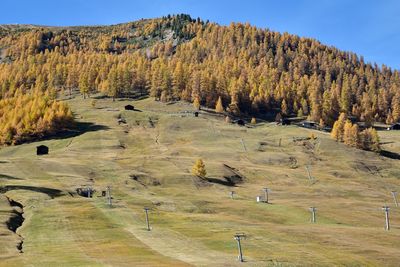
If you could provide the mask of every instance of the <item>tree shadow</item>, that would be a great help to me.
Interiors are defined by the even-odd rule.
[[[92,132],[94,132],[102,130],[107,130],[111,128],[109,127],[104,125],[100,125],[89,122],[75,122],[73,126],[69,129],[64,130],[51,135],[46,136],[38,139],[42,141],[50,140],[65,139],[79,136],[85,133]]]
[[[206,177],[205,179],[209,182],[211,183],[218,184],[230,187],[236,187],[236,184],[231,181],[218,179],[219,178],[210,178]]]
[[[400,154],[398,153],[393,152],[385,150],[382,150],[380,153],[380,155],[384,157],[393,159],[400,160]]]
[[[43,187],[26,186],[20,185],[5,185],[7,186],[0,187],[0,193],[4,193],[3,194],[9,191],[16,190],[24,190],[37,192],[46,194],[53,199],[56,197],[60,197],[60,196],[64,195],[62,191],[61,190]]]
[[[24,180],[24,179],[11,176],[4,174],[0,174],[0,179],[15,180]]]
[[[390,141],[387,142],[380,142],[380,145],[392,144],[396,142]]]

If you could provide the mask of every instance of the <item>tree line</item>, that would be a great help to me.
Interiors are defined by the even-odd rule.
[[[280,113],[284,116],[305,116],[323,125],[332,126],[341,113],[354,117],[370,126],[376,121],[392,123],[400,121],[400,73],[387,67],[368,63],[354,53],[346,52],[322,44],[316,40],[254,27],[248,24],[235,23],[225,26],[193,19],[186,15],[176,15],[161,18],[103,27],[42,28],[7,32],[0,40],[0,47],[6,51],[7,60],[0,64],[0,95],[2,99],[35,90],[55,95],[60,91],[79,90],[84,98],[96,92],[102,92],[113,98],[138,94],[148,94],[161,101],[182,100],[193,102],[197,101],[202,105],[214,108],[220,98],[219,107],[235,115],[248,114],[255,116],[268,113]]]
[[[73,121],[73,116],[71,111],[65,103],[54,100],[47,94],[36,91],[28,94],[20,94],[0,100],[0,144],[5,145],[11,145],[18,144],[48,135],[54,134],[61,130],[70,126]]]

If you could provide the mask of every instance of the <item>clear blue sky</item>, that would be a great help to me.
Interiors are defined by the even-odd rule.
[[[367,61],[388,65],[393,68],[400,69],[400,0],[247,0],[119,0],[66,0],[62,1],[46,0],[37,1],[25,0],[2,0],[1,8],[0,24],[9,24],[18,23],[22,24],[63,25],[112,24],[131,21],[143,18],[157,17],[169,14],[185,13],[224,25],[234,22],[248,22],[259,27],[315,38],[326,44],[335,46],[346,51],[352,51],[364,56]]]

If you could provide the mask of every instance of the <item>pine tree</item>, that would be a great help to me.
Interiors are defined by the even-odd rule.
[[[347,120],[344,125],[343,132],[343,140],[344,144],[351,146],[352,146],[352,125],[351,121]]]
[[[392,112],[389,110],[387,117],[385,121],[385,123],[389,125],[394,123],[394,119],[392,115]]]
[[[198,159],[194,165],[192,169],[192,174],[196,176],[202,177],[203,178],[205,177],[207,173],[206,170],[205,165],[202,159]]]
[[[399,122],[400,120],[400,93],[397,93],[394,97],[392,101],[392,112],[393,122]]]
[[[82,95],[85,100],[86,96],[90,93],[89,92],[88,73],[85,71],[83,71],[80,76],[79,81],[79,88]]]
[[[326,126],[325,121],[321,118],[319,122],[319,127],[320,129],[324,129]]]
[[[347,115],[345,113],[341,113],[337,121],[334,123],[333,128],[331,133],[331,137],[337,141],[343,142],[344,128],[347,119]]]
[[[337,121],[335,121],[335,122],[332,129],[331,133],[331,137],[335,140],[338,141],[340,141],[340,137],[341,133],[340,132],[340,128],[339,124],[341,124]]]
[[[342,89],[340,99],[340,101],[341,111],[347,114],[350,110],[350,100],[351,102],[350,95],[350,87],[349,82],[347,76],[344,77],[342,84],[343,82]]]
[[[116,67],[112,67],[110,71],[107,78],[108,82],[108,87],[109,85],[107,92],[108,92],[108,96],[112,97],[113,101],[115,101],[115,98],[119,96],[120,90],[120,81],[117,68]]]
[[[282,102],[281,106],[281,110],[282,114],[287,115],[289,114],[289,111],[285,98]]]
[[[222,100],[221,97],[219,97],[215,107],[215,111],[218,113],[222,113],[224,112],[224,108],[222,104]]]
[[[194,106],[196,110],[200,110],[200,102],[198,97],[196,97],[193,102],[193,106]]]
[[[376,130],[372,128],[369,128],[361,132],[361,147],[362,149],[376,152],[380,152],[381,150],[380,144],[380,140]]]
[[[380,139],[376,130],[377,129],[371,128],[371,142],[372,140],[371,146],[371,150],[375,152],[380,152],[381,150],[380,143]]]
[[[351,138],[350,145],[357,148],[360,148],[360,133],[359,128],[357,124],[353,124],[352,128],[351,129]]]

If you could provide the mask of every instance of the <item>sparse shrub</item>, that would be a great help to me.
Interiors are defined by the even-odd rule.
[[[96,107],[97,101],[98,100],[93,99],[91,102],[91,105],[94,109]]]
[[[203,178],[205,177],[207,173],[206,170],[205,165],[202,159],[198,159],[194,165],[192,169],[192,174],[196,176],[202,177]]]

